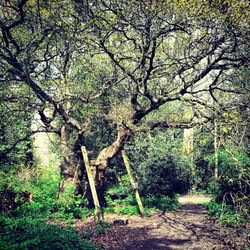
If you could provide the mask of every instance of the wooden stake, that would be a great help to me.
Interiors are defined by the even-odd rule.
[[[85,146],[83,146],[82,145],[81,150],[83,157],[86,170],[89,182],[90,188],[94,203],[95,209],[95,214],[97,218],[98,221],[100,221],[103,219],[102,216],[101,209],[97,193],[95,185],[94,177],[93,177],[89,161],[88,156],[88,154]]]
[[[135,193],[135,197],[138,205],[139,210],[141,215],[144,216],[145,214],[144,208],[142,203],[138,189],[138,185],[136,181],[132,172],[132,169],[130,165],[129,160],[124,150],[122,152],[122,156],[124,163],[125,166],[128,174],[131,185]]]

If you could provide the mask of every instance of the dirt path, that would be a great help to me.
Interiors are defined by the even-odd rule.
[[[142,235],[142,239],[135,244],[134,242],[129,246],[119,249],[198,249],[223,249],[221,243],[217,240],[219,235],[218,236],[219,229],[209,223],[205,212],[201,205],[189,205],[187,204],[182,206],[182,210],[171,213],[156,214],[149,218],[141,220],[133,220],[130,224],[130,228],[139,228],[143,225],[145,229],[145,234]]]
[[[165,249],[169,249],[173,250],[177,249],[208,250],[212,249],[217,250],[221,249],[225,250],[238,249],[243,249],[244,244],[238,232],[226,229],[215,223],[210,221],[203,206],[195,203],[204,203],[204,199],[199,196],[195,201],[194,197],[183,197],[181,200],[182,207],[178,211],[172,212],[158,213],[151,216],[143,218],[135,216],[124,216],[119,218],[128,219],[128,225],[113,226],[113,231],[104,236],[100,236],[100,235],[93,239],[94,243],[101,245],[104,249],[111,250],[132,250],[139,249],[144,250]],[[106,217],[107,222],[111,222],[118,218],[117,215]],[[233,242],[225,242],[231,233],[233,237]]]

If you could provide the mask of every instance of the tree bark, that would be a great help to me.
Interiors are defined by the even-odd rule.
[[[98,170],[107,168],[108,162],[111,159],[118,153],[122,150],[125,144],[131,135],[132,134],[131,130],[128,129],[121,125],[119,125],[117,129],[117,139],[109,146],[103,149],[99,154],[96,160],[91,162],[91,165],[97,166]]]
[[[138,184],[133,174],[132,169],[130,165],[129,160],[124,150],[122,152],[122,156],[129,178],[132,188],[135,194],[135,196],[138,206],[140,213],[143,217],[145,215],[145,211],[142,203],[138,189]]]
[[[214,122],[214,179],[217,180],[218,178],[218,126],[217,119],[215,119]]]
[[[63,158],[63,162],[60,166],[60,170],[62,178],[63,178],[60,184],[59,189],[58,197],[61,195],[59,194],[64,192],[66,187],[72,184],[72,185],[76,184],[74,182],[74,178],[76,169],[71,159],[70,158],[70,154],[71,152],[68,146],[67,137],[66,127],[64,124],[61,128],[60,134],[61,134],[60,138],[61,150]]]
[[[196,187],[195,182],[196,168],[194,162],[194,128],[186,128],[184,129],[183,140],[182,151],[184,155],[188,156],[189,159],[191,164],[191,172],[193,180],[194,181],[192,187],[194,190]]]
[[[194,133],[194,129],[192,128],[186,128],[184,129],[183,140],[183,145],[182,150],[184,155],[186,155],[191,156],[193,153],[194,148],[193,147]]]

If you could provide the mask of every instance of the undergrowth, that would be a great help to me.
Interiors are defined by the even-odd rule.
[[[58,189],[60,181],[59,173],[53,170],[48,170],[39,175],[31,176],[25,180],[14,175],[9,174],[8,178],[2,178],[0,185],[1,208],[5,208],[0,216],[0,250],[7,250],[51,249],[55,250],[86,249],[96,249],[95,246],[85,239],[81,240],[73,228],[69,226],[76,219],[85,219],[94,212],[86,207],[85,200],[78,196],[73,196],[73,190],[70,186],[57,200]],[[28,202],[21,203],[21,195],[25,192],[32,194],[32,199]],[[63,221],[63,227],[55,224],[59,221]],[[11,193],[12,197],[6,196]],[[98,230],[103,231],[100,227]]]
[[[114,213],[122,215],[138,215],[140,214],[135,197],[132,190],[130,190],[126,187],[119,186],[119,187],[109,189],[106,193],[105,199],[107,206],[104,212],[110,213]],[[144,206],[145,212],[146,217],[150,215],[156,211],[173,211],[179,208],[180,206],[176,195],[173,199],[167,196],[147,196],[142,198],[142,202]]]
[[[85,250],[87,249],[92,250],[96,249],[93,244],[85,240],[81,240],[78,235],[72,227],[64,227],[57,225],[49,224],[39,221],[25,218],[16,220],[12,218],[5,216],[1,216],[0,219],[1,236],[0,239],[0,249],[7,250],[27,250],[31,249],[52,250],[67,250],[74,249]]]
[[[206,207],[208,211],[208,215],[211,217],[213,217],[217,218],[220,223],[227,226],[236,228],[239,227],[240,227],[245,224],[246,220],[246,217],[242,214],[235,212],[231,206],[222,203],[218,203],[214,201],[210,201],[206,206]]]

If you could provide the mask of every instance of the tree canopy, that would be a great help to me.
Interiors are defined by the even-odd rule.
[[[188,1],[166,0],[90,0],[86,1],[74,0],[2,0],[0,4],[0,109],[1,113],[0,150],[1,162],[15,164],[32,162],[32,135],[43,132],[56,134],[55,142],[62,160],[60,168],[62,180],[59,190],[63,192],[66,185],[73,182],[76,192],[91,200],[89,182],[96,186],[101,205],[105,203],[104,194],[108,169],[117,165],[119,173],[122,160],[119,156],[123,151],[123,159],[127,159],[125,149],[133,160],[132,165],[138,165],[137,173],[144,186],[140,189],[155,195],[159,192],[173,194],[177,188],[184,190],[195,186],[194,176],[205,179],[208,167],[203,156],[206,152],[211,153],[212,142],[210,137],[212,130],[214,134],[215,167],[219,164],[220,159],[231,152],[220,155],[218,141],[224,144],[223,148],[230,144],[235,148],[243,147],[245,151],[249,139],[247,127],[249,120],[249,27],[250,10],[248,1],[228,0],[213,1],[197,0]],[[159,185],[158,179],[151,179],[155,171],[159,171],[162,186],[154,192],[150,191]],[[95,182],[89,181],[85,166],[90,165]],[[184,144],[189,140],[189,149],[181,152],[176,143]],[[200,148],[194,153],[193,145],[198,145],[193,137],[200,138]],[[185,139],[185,129],[197,129],[199,136],[193,130],[189,130],[189,139]],[[152,135],[157,139],[151,146],[147,146]],[[164,162],[165,153],[153,153],[163,150],[168,153],[169,158]],[[195,164],[206,167],[195,169]],[[33,127],[34,122],[38,122],[40,126]],[[179,157],[176,152],[183,154],[184,158]],[[164,142],[165,146],[159,143],[158,138]],[[132,184],[137,180],[132,175]],[[149,157],[141,164],[145,156]],[[138,150],[138,156],[133,150]],[[162,138],[162,131],[166,131]]]

